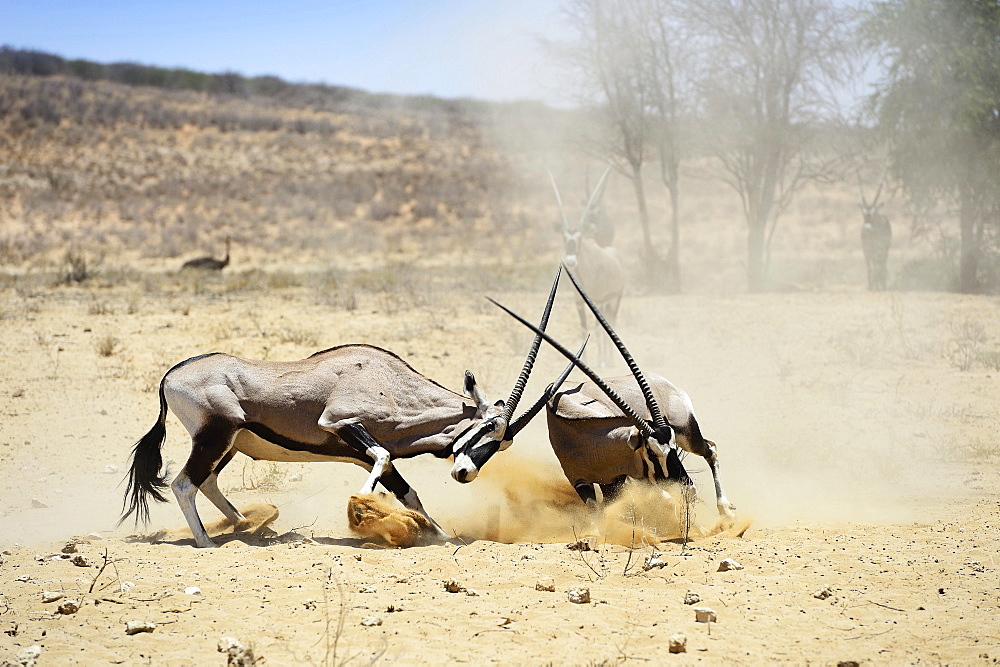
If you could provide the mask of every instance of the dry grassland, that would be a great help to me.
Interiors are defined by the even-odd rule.
[[[160,120],[100,122],[73,110],[70,82],[48,81],[42,98],[69,97],[56,124],[19,111],[39,81],[3,80],[5,110],[0,167],[0,476],[0,662],[40,645],[40,664],[222,664],[217,641],[234,636],[268,664],[500,662],[537,664],[671,663],[990,663],[1000,658],[998,554],[1000,547],[1000,309],[996,298],[921,292],[867,293],[856,235],[860,217],[849,190],[808,192],[776,236],[775,269],[782,291],[750,296],[741,290],[742,233],[731,197],[695,180],[686,206],[684,295],[663,295],[633,284],[623,303],[619,330],[643,366],[666,376],[691,394],[706,436],[719,442],[723,477],[747,531],[680,543],[626,545],[623,536],[665,534],[663,513],[637,489],[612,512],[599,553],[568,550],[584,519],[537,420],[469,486],[451,481],[448,463],[425,457],[399,463],[432,515],[457,538],[451,544],[382,550],[351,534],[345,510],[366,472],[349,464],[276,464],[235,459],[220,484],[236,505],[273,504],[281,514],[267,529],[219,536],[220,549],[195,550],[190,539],[163,531],[184,525],[176,503],[155,507],[150,527],[116,527],[129,448],[156,418],[158,381],[172,363],[215,350],[255,359],[289,360],[341,343],[364,342],[392,349],[429,377],[457,390],[468,367],[492,395],[504,396],[519,368],[530,337],[482,298],[487,294],[529,316],[539,311],[559,254],[543,166],[558,157],[548,142],[521,153],[479,121],[387,111],[379,118],[332,110],[266,109],[241,101],[96,86],[79,91],[80,109],[121,98],[127,109],[160,109]],[[220,248],[232,234],[234,261],[222,274],[179,274],[181,261]],[[561,291],[549,330],[571,344],[580,336],[571,294]],[[710,476],[700,460],[687,458],[700,493],[699,521],[715,521]],[[530,400],[561,369],[563,360],[544,348],[526,394]],[[190,451],[182,426],[170,416],[164,454],[175,470]],[[563,153],[558,169],[573,203],[581,198],[583,166]],[[688,592],[717,613],[717,623],[696,623]],[[609,202],[629,220],[628,192],[613,183]],[[70,540],[90,562],[81,566],[57,554]],[[636,257],[637,235],[622,227],[620,252]],[[262,115],[281,120],[276,129],[251,129],[246,119]],[[914,257],[922,251],[899,234],[898,254]],[[128,621],[153,622],[153,632],[126,634]],[[687,652],[669,654],[669,638],[687,636]],[[567,592],[589,587],[591,603],[574,604]],[[210,503],[198,503],[206,523],[219,517]],[[173,128],[165,120],[187,109],[188,121]],[[56,611],[69,598],[79,602],[75,614]],[[209,118],[222,113],[234,123],[224,130]],[[744,568],[717,571],[727,557]]]

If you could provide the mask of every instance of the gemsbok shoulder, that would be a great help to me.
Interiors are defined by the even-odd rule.
[[[234,524],[244,517],[220,491],[217,476],[238,452],[257,460],[284,462],[348,461],[371,471],[360,492],[371,493],[379,482],[404,505],[426,517],[441,539],[450,537],[425,511],[416,493],[393,466],[391,461],[428,453],[440,458],[455,456],[451,476],[461,483],[472,481],[490,458],[507,446],[558,387],[559,380],[519,419],[512,416],[521,398],[542,340],[537,335],[507,401],[489,401],[469,370],[465,373],[463,396],[422,375],[392,352],[366,344],[343,345],[318,352],[303,360],[286,362],[246,360],[220,353],[195,356],[168,369],[159,386],[160,413],[155,424],[133,447],[121,522],[131,516],[148,523],[150,499],[165,503],[166,473],[161,474],[161,448],[166,438],[166,411],[173,412],[191,436],[192,452],[170,485],[198,547],[215,547],[203,525],[194,502],[199,490]],[[557,272],[538,329],[545,330],[559,280]]]
[[[493,302],[569,358],[588,377],[590,381],[569,381],[553,393],[547,404],[547,421],[550,443],[567,479],[591,511],[594,526],[603,508],[597,497],[595,486],[600,486],[604,503],[612,501],[620,492],[627,478],[647,481],[663,489],[679,482],[684,500],[693,500],[693,484],[680,458],[679,449],[699,455],[706,460],[713,476],[717,506],[722,524],[733,524],[736,510],[727,498],[722,486],[717,445],[703,436],[689,396],[681,389],[658,375],[644,374],[610,324],[574,277],[568,273],[575,287],[622,355],[631,372],[628,376],[604,379],[548,334],[501,304]]]

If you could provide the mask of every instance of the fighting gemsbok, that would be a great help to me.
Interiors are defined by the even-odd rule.
[[[702,456],[712,472],[718,511],[723,523],[733,523],[736,509],[727,499],[721,483],[716,443],[703,437],[689,395],[659,375],[643,375],[634,359],[610,324],[574,277],[569,273],[575,287],[622,355],[633,375],[604,379],[548,334],[496,301],[489,299],[568,357],[588,376],[590,382],[569,382],[553,394],[547,405],[547,419],[550,443],[568,480],[592,512],[595,525],[602,506],[597,499],[595,485],[600,485],[605,503],[612,500],[621,490],[627,478],[642,479],[658,485],[668,482],[680,483],[685,498],[692,497],[693,485],[680,458],[678,448]]]
[[[425,516],[441,537],[449,536],[426,513],[416,493],[392,465],[392,460],[428,453],[441,458],[456,457],[451,474],[459,482],[471,481],[494,453],[505,448],[555,390],[553,386],[522,416],[512,421],[542,340],[536,336],[509,398],[492,403],[484,395],[471,372],[465,371],[465,397],[421,375],[402,359],[385,349],[363,344],[343,345],[319,352],[301,361],[282,362],[245,360],[219,353],[197,356],[177,364],[164,375],[159,387],[160,412],[156,424],[134,445],[121,521],[132,515],[149,522],[149,498],[165,503],[166,476],[160,473],[167,409],[175,414],[192,437],[192,452],[183,468],[170,485],[199,548],[214,546],[198,515],[195,500],[199,490],[234,524],[244,517],[219,491],[217,476],[238,452],[255,459],[284,462],[348,461],[371,471],[360,493],[371,493],[379,482],[409,508]],[[538,328],[545,330],[559,280],[558,272]]]

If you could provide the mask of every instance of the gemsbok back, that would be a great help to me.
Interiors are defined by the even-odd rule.
[[[605,504],[619,494],[627,478],[647,481],[662,488],[679,482],[685,502],[693,498],[693,484],[681,461],[678,448],[701,456],[706,460],[713,476],[717,506],[722,524],[733,524],[736,508],[729,502],[722,487],[716,443],[703,437],[690,397],[681,389],[658,375],[644,375],[616,332],[574,277],[569,273],[576,289],[616,346],[631,371],[631,375],[604,379],[548,334],[501,304],[491,300],[566,356],[587,375],[590,381],[563,383],[562,389],[555,391],[547,404],[547,420],[550,443],[568,480],[591,511],[592,522],[595,527],[603,506],[597,499],[595,485],[600,486]]]
[[[379,482],[407,507],[425,516],[441,538],[449,537],[425,511],[416,493],[392,465],[393,460],[428,453],[440,458],[455,457],[451,475],[458,482],[469,482],[495,453],[505,448],[558,387],[560,379],[522,416],[512,420],[542,340],[536,336],[508,400],[492,402],[484,395],[471,372],[465,371],[464,397],[423,376],[392,352],[370,345],[352,344],[326,349],[300,361],[282,362],[246,360],[220,353],[197,356],[177,364],[165,373],[159,387],[160,413],[155,425],[133,447],[121,522],[134,513],[136,521],[149,521],[149,499],[165,502],[166,475],[160,473],[168,409],[176,415],[191,436],[193,450],[183,468],[170,485],[198,547],[215,547],[201,521],[194,501],[199,490],[234,524],[244,517],[219,490],[217,476],[238,452],[257,460],[285,462],[350,461],[371,471],[360,493],[371,493]],[[545,330],[560,278],[557,272],[538,329]]]
[[[610,165],[605,170],[587,201],[579,222],[575,226],[571,226],[553,175],[549,172],[550,179],[560,212],[564,249],[563,264],[575,273],[581,283],[611,323],[615,324],[625,285],[625,275],[623,267],[615,248],[602,246],[594,237],[599,228],[596,220],[611,169]],[[577,308],[581,326],[586,333],[590,327],[590,317],[586,305],[578,299]],[[607,362],[610,351],[602,339],[598,344],[599,361],[602,365]]]

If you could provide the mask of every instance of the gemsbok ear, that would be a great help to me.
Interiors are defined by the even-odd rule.
[[[477,408],[477,412],[480,416],[485,413],[492,405],[478,385],[473,373],[467,369],[465,373],[464,391],[476,404]]]

